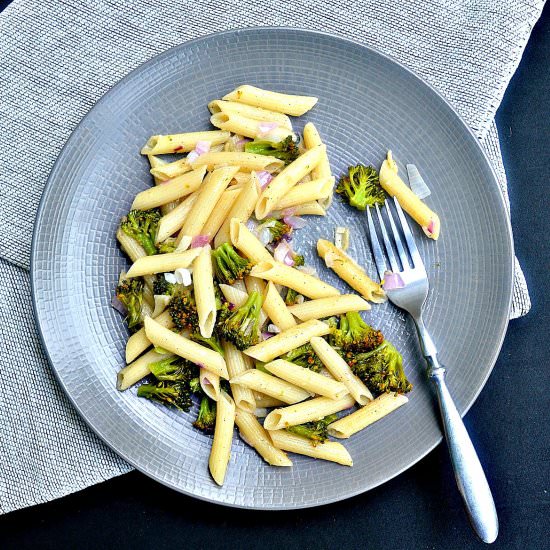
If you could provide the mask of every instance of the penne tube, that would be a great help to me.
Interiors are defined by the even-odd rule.
[[[311,393],[329,398],[333,400],[337,400],[342,398],[349,392],[345,385],[332,379],[290,362],[280,359],[264,364],[264,368],[276,376],[286,381]]]
[[[213,350],[190,340],[166,328],[151,318],[144,318],[144,325],[147,338],[156,346],[160,347],[194,363],[198,364],[223,378],[228,379],[228,374],[226,364],[224,359],[220,354]]]
[[[239,375],[253,368],[251,359],[243,354],[230,342],[223,340],[222,343],[226,363],[230,379]],[[238,384],[231,383],[231,390],[237,409],[253,413],[256,409],[256,402],[254,394],[249,388]]]
[[[235,174],[234,178],[233,178],[237,185],[239,185],[243,186],[249,182],[251,177],[252,172],[240,172],[240,171]]]
[[[292,463],[284,451],[276,448],[273,444],[269,435],[259,422],[254,414],[236,408],[235,415],[235,422],[238,428],[240,436],[246,443],[254,448],[267,463],[273,466],[292,466]]]
[[[326,145],[321,145],[307,151],[287,166],[278,174],[273,179],[266,187],[261,194],[256,205],[255,212],[257,220],[261,220],[268,216],[271,211],[276,209],[276,206],[290,190],[316,166],[326,149]]]
[[[136,261],[140,258],[146,257],[147,253],[140,244],[122,230],[120,226],[117,229],[116,237],[119,243],[121,248],[127,255],[132,262]],[[154,277],[151,275],[145,275],[143,278],[149,295],[151,295],[153,291]]]
[[[269,281],[265,289],[263,306],[262,306],[268,318],[282,331],[283,331],[296,326],[296,321],[272,281]],[[252,279],[261,280],[254,277],[251,277]]]
[[[335,181],[335,177],[328,177],[326,178],[316,179],[300,184],[296,185],[280,199],[275,208],[278,210],[283,210],[291,207],[325,198],[330,195]]]
[[[222,485],[224,481],[230,457],[235,417],[235,405],[232,398],[225,392],[221,391],[217,404],[214,436],[209,461],[209,469],[214,480],[218,485]]]
[[[191,164],[188,162],[186,157],[170,163],[164,161],[161,165],[152,166],[152,163],[150,172],[157,180],[164,181],[172,179],[182,175],[192,170]]]
[[[158,185],[174,176],[165,177],[159,173],[159,174],[154,173],[157,169],[160,170],[165,166],[169,164],[168,162],[161,158],[153,155],[147,155],[151,168],[150,172],[153,176],[154,181],[156,186]],[[163,216],[167,214],[172,210],[178,205],[179,201],[175,201],[162,205],[160,209]]]
[[[247,257],[255,263],[264,262],[274,262],[273,258],[265,247],[251,231],[247,228],[245,224],[236,219],[231,219],[229,227],[231,243]]]
[[[265,170],[271,172],[281,169],[284,165],[284,161],[278,159],[270,156],[241,152],[222,152],[210,152],[199,156],[192,164],[193,168],[205,165],[210,169],[216,166],[238,166],[242,172],[249,171],[258,171]]]
[[[138,382],[147,376],[151,373],[149,366],[152,363],[173,357],[172,353],[164,354],[159,354],[154,349],[140,357],[119,371],[117,375],[117,382],[116,386],[119,391],[124,391]]]
[[[220,284],[219,286],[226,300],[231,303],[238,307],[244,304],[248,298],[247,292],[236,287],[234,285]]]
[[[231,101],[218,100],[214,100],[207,105],[212,115],[219,113],[234,114],[258,121],[271,122],[277,123],[281,127],[285,128],[292,131],[292,124],[288,116],[281,113]]]
[[[320,420],[329,415],[348,409],[354,405],[355,401],[351,395],[347,395],[337,401],[326,397],[319,397],[285,407],[273,410],[266,418],[264,422],[264,428],[268,430],[277,430],[309,422]]]
[[[323,143],[317,130],[313,123],[307,123],[304,128],[303,134],[305,149],[310,149]],[[314,179],[330,177],[332,175],[329,160],[326,150],[316,167],[313,169],[311,174]],[[328,196],[319,199],[319,204],[324,210],[328,209],[332,202],[334,187],[334,181]]]
[[[198,322],[200,333],[203,337],[208,338],[212,336],[215,324],[217,312],[213,276],[213,270],[210,245],[202,248],[200,255],[194,260],[193,267],[193,286],[197,312],[198,316]]]
[[[313,319],[320,319],[342,314],[353,311],[366,311],[372,309],[366,300],[355,294],[347,294],[336,296],[306,301],[300,304],[296,304],[288,307],[288,311],[301,321],[305,321]]]
[[[347,283],[367,300],[376,303],[383,303],[386,299],[386,295],[382,287],[371,279],[361,267],[345,252],[337,247],[332,243],[323,239],[319,239],[317,243],[317,249],[319,256],[323,258],[327,266],[331,269],[343,280]]]
[[[138,258],[129,269],[127,273],[127,277],[135,277],[159,273],[172,272],[179,268],[187,268],[201,252],[202,248],[199,247],[178,253],[172,253],[160,254]]]
[[[215,401],[219,401],[220,387],[220,378],[219,376],[204,368],[200,368],[199,377],[200,386],[205,394],[211,399]]]
[[[198,197],[198,193],[196,192],[188,196],[184,200],[168,213],[162,216],[159,222],[155,243],[157,244],[162,242],[181,229],[187,217]]]
[[[174,201],[192,193],[200,187],[206,172],[205,166],[186,173],[176,178],[172,179],[150,188],[138,194],[135,198],[130,209],[143,210],[147,210],[161,206]]]
[[[187,236],[193,237],[199,235],[222,195],[228,186],[234,174],[238,171],[238,167],[224,167],[215,170],[208,175],[204,181],[196,201],[188,215],[180,232],[180,237]]]
[[[326,340],[318,337],[314,337],[309,341],[312,347],[319,358],[334,378],[345,385],[351,395],[360,405],[364,405],[373,399],[372,394],[362,381],[354,374],[348,364]]]
[[[264,294],[266,287],[266,281],[248,275],[244,277],[244,281],[247,293],[249,294],[254,291],[260,294]]]
[[[294,404],[309,398],[311,394],[303,389],[259,370],[252,369],[230,379],[230,384],[237,384],[275,398],[287,404]]]
[[[330,327],[321,321],[311,320],[286,330],[245,350],[244,353],[260,361],[267,362],[310,341],[311,337],[327,335],[330,331]]]
[[[333,462],[347,466],[352,466],[353,462],[351,457],[343,445],[337,442],[329,441],[317,444],[308,438],[291,433],[285,430],[276,430],[268,432],[275,447],[290,452]]]
[[[287,287],[291,288],[299,293],[312,299],[315,299],[340,295],[339,291],[327,283],[315,277],[304,272],[271,259],[270,261],[261,261],[254,266],[250,273],[252,276],[262,278]]]
[[[178,134],[160,135],[151,136],[140,152],[144,155],[154,155],[189,152],[194,149],[199,141],[206,141],[210,142],[211,146],[224,143],[230,136],[229,132],[219,131],[205,131],[201,132],[194,132]]]
[[[125,356],[127,365],[133,361],[144,351],[151,346],[151,341],[147,338],[144,327],[140,329],[129,337],[126,344]],[[169,311],[165,311],[155,318],[155,321],[165,328],[170,329],[174,326],[171,315]]]
[[[263,138],[275,141],[281,141],[293,133],[287,127],[277,126],[267,132],[263,131],[265,123],[261,121],[256,120],[234,113],[219,112],[210,117],[210,121],[212,125],[223,130],[254,139],[259,138]]]
[[[408,398],[403,394],[385,393],[375,399],[351,414],[345,416],[329,425],[328,429],[329,435],[339,438],[348,438],[352,435],[358,432],[392,412],[404,404],[408,402]]]
[[[239,201],[242,190],[239,188],[234,188],[230,187],[224,191],[214,208],[201,231],[201,235],[207,235],[212,240],[226,220],[229,212],[234,204]]]
[[[321,216],[326,216],[326,209],[317,201],[313,201],[298,205],[294,209],[294,216],[312,215]]]
[[[227,101],[233,101],[261,108],[294,116],[301,116],[311,109],[319,99],[315,97],[286,94],[261,89],[250,85],[243,85],[221,98]]]
[[[386,159],[382,164],[379,175],[380,184],[389,195],[397,198],[401,207],[419,224],[426,235],[432,239],[437,240],[440,232],[440,220],[437,214],[428,207],[403,181],[398,175],[398,168],[392,157],[391,151],[388,151]]]
[[[153,317],[153,311],[154,301],[153,296],[149,288],[144,285],[143,290],[143,298],[142,302],[141,313],[143,317],[148,316]]]
[[[260,392],[253,392],[255,399],[257,408],[267,408],[278,407],[285,404],[283,402],[277,399],[267,395]]]
[[[226,242],[231,242],[230,229],[230,224],[233,219],[237,220],[243,224],[247,222],[253,212],[259,196],[259,183],[256,173],[252,172],[248,180],[243,185],[242,190],[237,200],[234,202],[226,216],[226,218],[216,235],[214,240],[215,248]]]
[[[169,304],[171,300],[171,296],[167,295],[154,295],[154,308],[151,317],[155,318],[165,311]]]

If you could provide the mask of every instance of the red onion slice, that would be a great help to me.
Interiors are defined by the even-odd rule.
[[[292,250],[289,245],[287,241],[281,240],[274,250],[274,258],[276,261],[286,263],[286,258],[292,254]]]
[[[186,159],[187,163],[193,163],[200,155],[194,150],[187,155]]]
[[[405,283],[399,273],[395,273],[387,272],[384,277],[384,282],[383,286],[385,290],[390,290],[397,289],[405,287]]]
[[[267,171],[264,170],[256,172],[260,185],[261,189],[264,190],[267,186],[273,180],[273,176]]]
[[[263,121],[258,124],[258,134],[261,138],[265,136],[274,130],[279,126],[277,122],[269,122]]]
[[[210,241],[210,237],[207,235],[198,235],[193,237],[191,243],[190,248],[194,248],[206,246]]]
[[[115,296],[114,295],[111,301],[111,306],[118,312],[122,315],[126,316],[127,314],[127,309],[121,301]]]
[[[300,229],[306,226],[307,222],[302,218],[297,216],[283,216],[283,221],[288,225],[294,229]]]
[[[210,152],[209,151],[211,147],[211,143],[208,141],[198,141],[196,145],[194,150],[199,156],[208,152]]]
[[[274,336],[275,335],[266,331],[263,331],[261,334],[263,340],[266,340]]]

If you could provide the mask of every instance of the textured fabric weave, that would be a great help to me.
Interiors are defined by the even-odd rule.
[[[295,0],[291,4],[269,1],[261,4],[252,0],[226,0],[218,10],[201,2],[145,1],[15,0],[0,16],[0,178],[0,328],[4,345],[0,347],[0,371],[5,382],[0,389],[3,414],[0,418],[0,444],[3,460],[0,469],[0,513],[50,500],[127,471],[131,468],[102,444],[80,420],[52,376],[32,321],[28,270],[33,220],[47,176],[62,146],[85,113],[120,78],[152,56],[186,40],[220,30],[259,25],[295,26],[330,32],[378,48],[404,63],[440,91],[454,106],[478,136],[497,173],[502,191],[506,197],[506,180],[493,118],[509,79],[516,68],[532,28],[543,8],[543,0],[462,0],[411,0],[398,5],[389,0],[351,0],[341,5],[320,0]],[[521,269],[516,261],[514,297],[511,318],[527,313],[531,304]],[[29,398],[22,403],[17,398],[22,385]]]

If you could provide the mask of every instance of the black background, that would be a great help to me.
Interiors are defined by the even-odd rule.
[[[301,548],[428,549],[456,549],[483,548],[470,531],[455,485],[446,449],[442,444],[418,464],[380,488],[340,503],[303,511],[281,512],[242,511],[208,504],[178,494],[134,472],[61,499],[0,517],[0,546],[4,548],[203,548]],[[509,183],[516,253],[524,268],[534,306],[528,316],[511,322],[499,359],[487,385],[465,419],[493,490],[501,525],[495,548],[549,549],[549,477],[548,396],[550,364],[549,238],[550,124],[550,8],[546,7],[541,20],[535,27],[521,62],[496,116]],[[0,10],[10,3],[0,0]]]

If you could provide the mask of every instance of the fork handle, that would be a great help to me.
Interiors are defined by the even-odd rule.
[[[437,395],[446,438],[457,484],[469,518],[473,528],[481,540],[486,543],[494,542],[498,534],[498,519],[492,494],[476,452],[466,429],[447,387],[445,380],[445,369],[440,366],[434,358],[427,357],[431,367],[429,376],[435,388]]]

